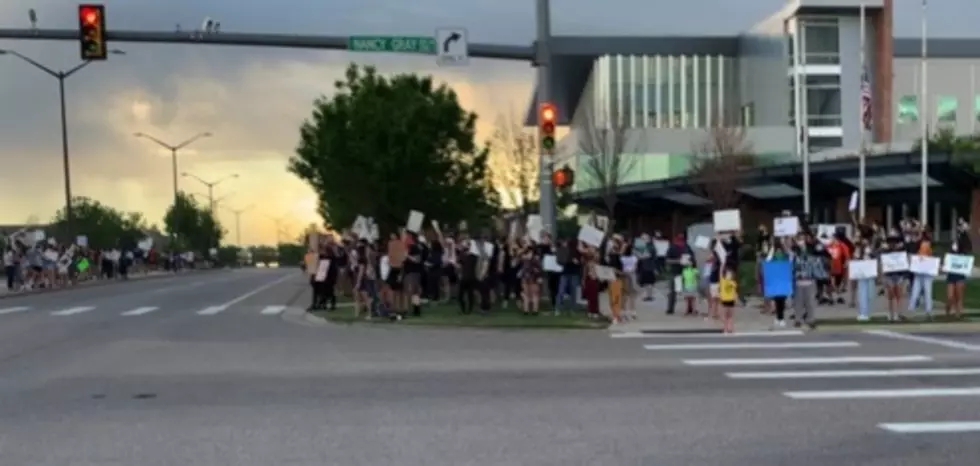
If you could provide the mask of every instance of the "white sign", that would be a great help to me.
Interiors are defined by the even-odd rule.
[[[908,254],[904,252],[893,252],[889,253],[881,254],[882,273],[904,272],[909,270],[909,263]]]
[[[595,270],[596,278],[601,281],[605,281],[607,282],[616,280],[615,271],[611,267],[595,265]]]
[[[665,257],[669,248],[669,242],[666,240],[654,240],[653,243],[658,257]]]
[[[492,257],[494,249],[494,243],[487,241],[483,241],[483,256],[488,259]],[[479,256],[480,254],[480,250],[478,244],[479,242],[475,240],[471,240],[470,243],[469,254]]]
[[[381,280],[387,280],[389,274],[391,270],[390,262],[388,256],[381,256],[380,263],[380,276]]]
[[[850,280],[859,280],[876,278],[878,275],[878,265],[877,261],[873,259],[867,260],[851,260],[848,265],[849,276]]]
[[[740,231],[741,229],[741,222],[740,211],[737,209],[728,209],[728,210],[713,211],[713,223],[715,232]]]
[[[408,220],[406,225],[406,229],[414,233],[420,233],[424,219],[424,213],[414,210],[410,211]]]
[[[775,218],[773,222],[774,222],[773,232],[775,237],[779,237],[794,236],[798,234],[800,227],[798,217],[793,216],[791,217],[785,217]]]
[[[541,234],[543,230],[543,224],[542,219],[540,215],[529,215],[526,224],[526,228],[528,236],[534,241],[539,243],[541,240]],[[516,221],[515,223],[515,234],[516,232]]]
[[[965,276],[971,276],[974,263],[974,256],[968,255],[951,254],[946,253],[943,260],[942,271],[946,273],[957,274]]]
[[[34,242],[40,242],[45,240],[46,239],[46,235],[44,231],[42,230],[36,230],[34,233]]]
[[[88,240],[87,236],[83,235],[80,235],[76,237],[76,244],[81,247],[87,247],[88,245]]]
[[[694,247],[700,249],[707,249],[710,245],[710,239],[705,236],[699,236],[695,238]]]
[[[548,272],[555,272],[560,273],[563,271],[563,267],[559,264],[555,255],[545,255],[543,258],[543,269]]]
[[[921,255],[912,255],[909,257],[910,261],[910,265],[909,269],[912,273],[931,276],[934,277],[939,274],[940,264],[940,258],[931,256]]]
[[[322,259],[318,261],[316,274],[315,275],[315,282],[325,282],[329,270],[330,260]]]
[[[212,258],[216,257],[218,252],[217,248],[210,248],[209,250],[209,254]]]
[[[599,247],[605,235],[605,233],[597,228],[590,225],[583,225],[580,229],[578,236],[578,240],[591,246],[595,247]]]
[[[435,35],[436,40],[437,64],[441,66],[463,66],[468,65],[469,61],[468,48],[468,37],[467,30],[463,28],[449,27],[437,29]]]
[[[849,202],[848,211],[852,212],[856,211],[858,207],[859,196],[859,192],[858,191],[854,191],[851,196]]]

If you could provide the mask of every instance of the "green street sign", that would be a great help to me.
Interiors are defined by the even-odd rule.
[[[429,54],[432,55],[436,54],[436,45],[434,37],[408,36],[350,36],[348,39],[348,50],[356,52],[383,52]]]

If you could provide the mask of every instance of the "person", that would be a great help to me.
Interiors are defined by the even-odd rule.
[[[932,285],[934,276],[922,273],[914,273],[912,278],[913,282],[912,290],[908,303],[908,313],[914,313],[918,306],[918,301],[921,296],[923,301],[923,305],[927,319],[931,320],[933,316]],[[915,247],[916,251],[916,255],[932,257],[932,248],[929,234],[923,225],[920,229],[913,234],[913,239],[916,243]]]
[[[773,329],[786,327],[785,314],[788,295],[771,296],[775,311],[775,318],[773,324]],[[767,260],[776,261],[790,260],[790,255],[785,244],[773,245],[770,251],[770,254]],[[801,312],[797,311],[798,315]]]
[[[738,297],[737,288],[737,283],[735,279],[735,273],[733,269],[733,265],[727,264],[720,278],[719,285],[719,299],[723,314],[723,333],[729,334],[734,332],[734,309],[736,301]]]
[[[530,242],[525,240],[521,245],[519,255],[521,259],[521,267],[519,273],[521,279],[522,289],[522,310],[525,315],[537,315],[539,311],[541,287],[543,280],[542,259],[538,251]]]
[[[640,237],[634,240],[633,245],[633,253],[639,259],[638,268],[637,280],[639,288],[643,291],[643,301],[652,301],[654,286],[656,281],[657,265],[657,252],[649,234],[643,233]]]
[[[13,291],[15,286],[17,266],[15,250],[10,246],[6,246],[3,256],[3,262],[6,279],[6,282],[8,291]]]
[[[562,267],[562,271],[560,276],[557,297],[557,305],[555,309],[556,315],[560,315],[563,311],[570,313],[574,308],[578,293],[579,285],[581,281],[581,255],[577,247],[577,241],[571,239],[563,242],[559,248],[558,262]]]
[[[966,276],[962,274],[952,273],[948,273],[946,291],[947,297],[945,307],[945,314],[947,318],[963,319],[964,303],[964,296]],[[957,227],[956,237],[951,246],[950,252],[953,254],[972,254],[972,242],[969,233],[969,225],[960,217]]]
[[[907,320],[898,308],[902,298],[902,288],[903,281],[906,275],[905,271],[897,271],[885,273],[885,286],[888,303],[889,321]],[[893,230],[888,236],[886,240],[886,245],[882,253],[883,254],[905,251],[905,244],[901,233]]]
[[[406,259],[403,265],[403,271],[404,275],[402,284],[405,298],[409,303],[404,303],[402,309],[408,309],[406,304],[410,304],[412,308],[412,315],[417,317],[421,315],[421,293],[422,275],[424,267],[423,258],[423,248],[420,242],[420,238],[416,233],[406,231],[403,237],[403,241],[408,245]]]
[[[610,239],[610,243],[606,257],[606,264],[615,272],[615,279],[608,282],[608,291],[609,303],[612,321],[614,324],[626,322],[622,312],[623,308],[624,280],[626,275],[622,253],[622,238],[616,235]]]
[[[667,251],[666,260],[668,270],[669,286],[666,314],[673,316],[678,294],[682,292],[683,282],[682,274],[685,267],[690,266],[696,267],[693,251],[687,243],[685,234],[677,234]],[[689,301],[688,313],[692,312],[693,304]]]
[[[582,295],[586,302],[587,306],[588,319],[599,319],[601,316],[599,308],[599,283],[595,267],[598,266],[598,253],[596,249],[582,242],[578,242],[578,248],[582,261],[583,272]]]
[[[855,280],[855,285],[856,293],[855,300],[859,313],[857,319],[860,322],[866,322],[870,320],[870,308],[875,288],[875,278],[863,278]],[[855,245],[854,260],[872,260],[878,258],[871,243],[871,239],[862,235]]]
[[[817,305],[817,281],[828,275],[825,265],[825,261],[816,253],[820,242],[805,232],[804,234],[798,236],[796,245],[791,249],[793,254],[792,259],[794,286],[793,302],[794,312],[794,326],[798,328],[802,326],[804,322],[812,329],[816,329],[816,322],[815,313]]]
[[[407,248],[402,236],[397,232],[391,232],[387,245],[387,254],[389,265],[389,269],[386,281],[389,296],[390,306],[394,316],[400,316],[408,307],[404,305],[403,286],[403,270],[408,252]]]

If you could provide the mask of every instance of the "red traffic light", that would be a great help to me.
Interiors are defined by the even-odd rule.
[[[552,175],[552,182],[555,187],[559,189],[564,189],[569,187],[574,184],[574,170],[567,166],[566,166],[561,169],[554,171]]]
[[[98,25],[99,20],[100,12],[97,8],[90,6],[82,6],[79,13],[81,21],[85,24],[92,26]]]
[[[540,105],[540,113],[539,124],[544,125],[550,123],[553,127],[557,118],[557,110],[555,106],[551,102],[547,102]]]

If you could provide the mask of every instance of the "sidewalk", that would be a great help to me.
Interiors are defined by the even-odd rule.
[[[716,331],[720,332],[721,323],[709,318],[683,316],[687,305],[680,299],[675,306],[675,315],[666,315],[667,297],[667,289],[659,285],[655,289],[653,301],[639,301],[637,308],[637,319],[628,323],[611,325],[609,329],[612,332],[697,333]],[[761,309],[762,299],[758,297],[750,297],[745,306],[737,306],[735,310],[735,324],[737,332],[753,332],[773,330],[774,318],[773,314],[762,314]],[[816,314],[817,321],[835,320],[856,321],[858,313],[857,309],[849,305],[849,297],[845,297],[846,304],[826,305],[817,306]],[[872,300],[871,309],[871,316],[883,316],[887,314],[887,301],[885,297],[876,295]],[[792,329],[792,317],[794,312],[791,305],[787,305],[786,313],[787,329]],[[698,299],[696,310],[703,313],[707,313],[707,303]],[[934,302],[933,311],[935,315],[940,315],[943,311],[942,303]],[[925,315],[921,308],[917,314],[906,314],[911,317]],[[900,310],[906,309],[907,301],[903,300]],[[605,313],[608,307],[603,301],[602,308]]]
[[[0,299],[40,294],[44,294],[83,288],[93,287],[115,283],[122,283],[126,280],[114,279],[91,279],[79,283],[73,286],[52,288],[37,288],[26,291],[11,291],[6,288],[5,284],[0,285]],[[131,275],[127,281],[137,281],[155,278],[165,276],[172,276],[176,274],[166,271],[151,271],[145,274],[141,273]],[[181,272],[185,274],[188,272]]]

